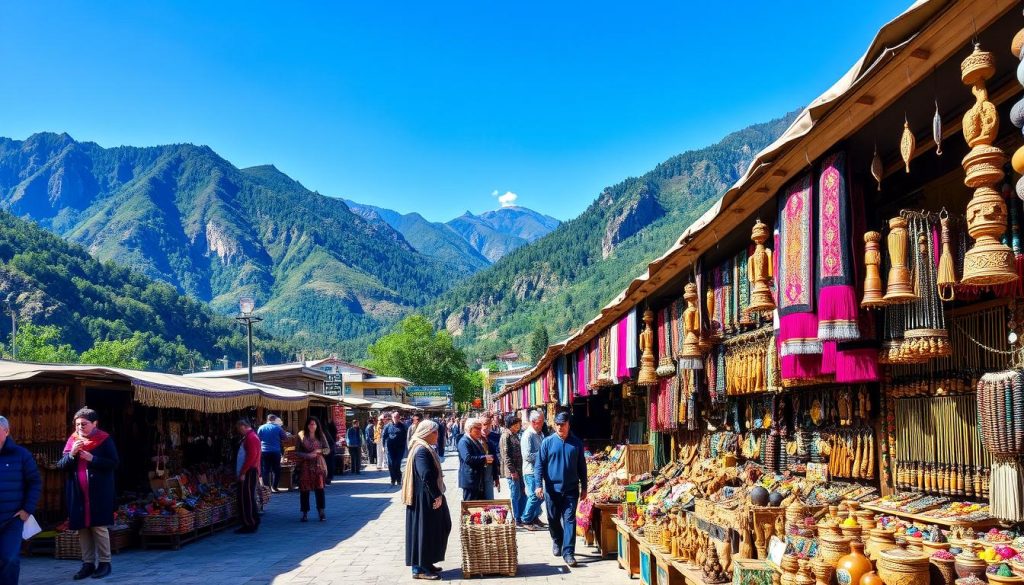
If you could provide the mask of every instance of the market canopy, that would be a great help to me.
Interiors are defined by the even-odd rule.
[[[278,410],[300,410],[308,406],[309,396],[303,392],[262,384],[245,382],[226,378],[191,378],[178,375],[100,366],[41,364],[0,360],[0,383],[40,379],[90,378],[96,380],[120,381],[131,385],[135,392],[134,399],[141,404],[155,407],[188,409],[211,413],[229,412],[250,407],[261,407]]]
[[[410,411],[420,411],[420,408],[407,404],[388,401],[378,401],[372,403],[370,406],[371,409],[380,410],[390,410],[392,409]]]

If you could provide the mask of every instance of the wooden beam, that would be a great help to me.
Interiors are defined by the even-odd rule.
[[[868,95],[862,95],[856,99],[854,103],[861,105],[872,106],[875,102],[875,97]]]

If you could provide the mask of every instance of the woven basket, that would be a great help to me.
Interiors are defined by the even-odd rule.
[[[151,535],[181,534],[191,532],[195,527],[195,514],[191,512],[183,515],[176,514],[168,516],[160,515],[152,515],[144,517],[141,533]]]
[[[460,519],[460,539],[462,547],[462,570],[464,578],[475,576],[494,575],[515,576],[518,568],[516,529],[514,521],[503,524],[477,525],[467,525],[461,520],[469,508],[502,505],[511,508],[511,500],[494,500],[492,501],[465,501],[461,502],[462,512]]]
[[[62,560],[81,560],[82,554],[78,531],[61,531],[56,534],[55,538],[54,553],[54,558]]]
[[[194,527],[198,529],[210,526],[213,522],[213,507],[206,507],[195,510],[194,515]]]
[[[515,523],[506,524],[478,525],[460,525],[460,536],[462,547],[462,571],[464,577],[498,574],[511,577],[516,575],[518,566]]]

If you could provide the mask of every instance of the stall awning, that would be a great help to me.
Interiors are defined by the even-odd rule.
[[[309,393],[309,397],[311,401],[329,404],[337,404],[351,408],[362,409],[371,409],[371,401],[353,397],[333,396],[315,393]]]
[[[371,409],[380,410],[393,410],[416,411],[423,410],[419,408],[408,404],[386,401],[375,401],[370,406]]]
[[[121,381],[131,386],[135,390],[134,399],[139,403],[154,407],[187,409],[211,413],[220,413],[261,406],[278,410],[300,410],[308,406],[309,398],[306,393],[264,384],[252,383],[223,378],[191,378],[177,375],[100,366],[40,364],[0,360],[0,382],[36,379],[53,379],[70,381],[77,378]]]

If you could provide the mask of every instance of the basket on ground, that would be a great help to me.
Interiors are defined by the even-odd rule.
[[[515,519],[509,514],[505,522],[486,524],[467,524],[464,519],[479,510],[494,506],[503,506],[511,511],[511,500],[478,500],[463,502],[459,525],[462,550],[462,570],[464,578],[486,575],[516,576],[518,567]]]
[[[143,522],[141,533],[151,535],[184,534],[192,531],[195,527],[195,514],[191,512],[171,515],[151,515],[143,517]]]

